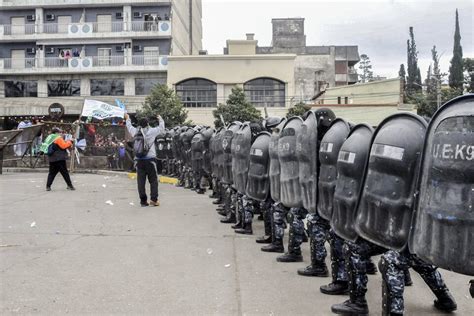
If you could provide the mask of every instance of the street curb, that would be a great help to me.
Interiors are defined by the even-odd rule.
[[[115,171],[103,170],[99,170],[85,169],[83,170],[77,170],[73,173],[82,174],[92,174],[110,176],[122,176],[126,177],[128,176],[128,172]],[[8,168],[3,168],[3,173],[46,173],[48,172],[48,168],[16,168],[6,167]]]

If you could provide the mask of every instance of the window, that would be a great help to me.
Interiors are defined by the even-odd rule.
[[[136,78],[135,81],[135,95],[148,95],[152,92],[151,91],[156,85],[161,84],[163,85],[166,84],[166,77],[162,77],[164,78]]]
[[[50,97],[61,96],[80,96],[80,80],[49,80],[47,81],[48,89],[48,96]]]
[[[217,105],[217,86],[214,82],[204,79],[191,79],[180,82],[176,86],[176,92],[185,106],[188,107],[212,107]]]
[[[258,78],[247,82],[244,85],[244,90],[247,97],[253,105],[257,106],[280,107],[285,107],[285,84],[279,80],[268,78]]]
[[[341,97],[337,97],[337,104],[341,104]]]
[[[5,97],[37,97],[37,81],[5,81]]]
[[[105,80],[99,79],[90,79],[91,87],[91,96],[124,96],[124,79],[103,79]]]

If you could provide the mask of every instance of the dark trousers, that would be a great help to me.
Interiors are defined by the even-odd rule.
[[[46,186],[49,187],[51,186],[58,172],[60,172],[68,186],[72,186],[72,184],[67,168],[66,162],[65,160],[61,160],[61,161],[50,162],[49,165],[49,170],[47,182]]]
[[[156,202],[158,199],[158,181],[156,161],[152,160],[138,160],[136,165],[137,173],[137,179],[138,191],[141,203],[145,203],[147,201],[146,186],[147,177],[150,184],[150,196],[151,200]]]

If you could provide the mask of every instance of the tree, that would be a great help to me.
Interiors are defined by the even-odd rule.
[[[373,75],[372,66],[369,58],[366,54],[362,54],[360,57],[361,59],[359,63],[359,68],[362,72],[362,74],[359,74],[360,78],[360,81],[363,83],[371,81],[372,78],[373,80]]]
[[[455,23],[455,28],[454,41],[453,54],[449,71],[449,86],[454,89],[458,89],[462,91],[464,78],[463,71],[463,55],[461,43],[460,44],[461,38],[459,24],[458,12],[456,8]]]
[[[152,90],[149,96],[147,96],[141,110],[137,111],[137,118],[146,117],[155,117],[159,114],[165,122],[167,128],[171,128],[178,125],[183,125],[187,118],[188,113],[183,106],[180,99],[172,89],[170,89],[165,85],[156,85]]]
[[[289,109],[286,115],[287,119],[288,118],[295,116],[301,116],[308,111],[311,107],[306,105],[304,102],[299,102]]]
[[[463,68],[465,72],[464,83],[465,81],[467,93],[468,92],[473,93],[474,91],[474,59],[472,58],[464,58],[463,61]]]
[[[407,79],[407,92],[410,96],[420,91],[421,91],[421,78],[420,71],[418,67],[418,53],[415,42],[414,37],[413,27],[409,27],[409,34],[410,38],[407,42],[407,74],[408,72]]]
[[[238,121],[243,122],[247,121],[254,122],[261,121],[262,119],[260,111],[255,108],[246,98],[245,94],[242,88],[238,87],[234,87],[225,104],[219,104],[216,110],[213,111],[213,115],[215,119],[214,124],[216,128],[222,127],[223,125],[220,117],[222,116],[226,124],[228,124],[234,121]]]
[[[445,74],[440,74],[439,61],[439,57],[435,46],[434,45],[431,51],[432,57],[432,64],[430,64],[425,82],[426,87],[427,85],[426,95],[421,94],[414,97],[414,101],[418,106],[418,114],[430,117],[434,114],[438,107],[438,91],[440,88],[440,83],[442,79]],[[441,94],[441,100],[443,100],[443,96]],[[449,96],[445,96],[444,100],[445,99]]]
[[[402,81],[402,88],[403,98],[403,102],[406,102],[406,73],[404,64],[401,64],[400,66],[399,73],[399,77]]]

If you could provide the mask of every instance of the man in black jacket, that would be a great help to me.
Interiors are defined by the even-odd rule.
[[[47,191],[51,191],[51,186],[58,172],[60,172],[64,179],[67,185],[67,190],[75,190],[70,178],[69,173],[67,169],[66,160],[68,155],[66,150],[72,147],[72,141],[65,141],[63,137],[59,128],[56,127],[52,129],[52,135],[49,136],[47,140],[50,139],[51,152],[48,156],[49,158],[49,170],[46,188]]]

